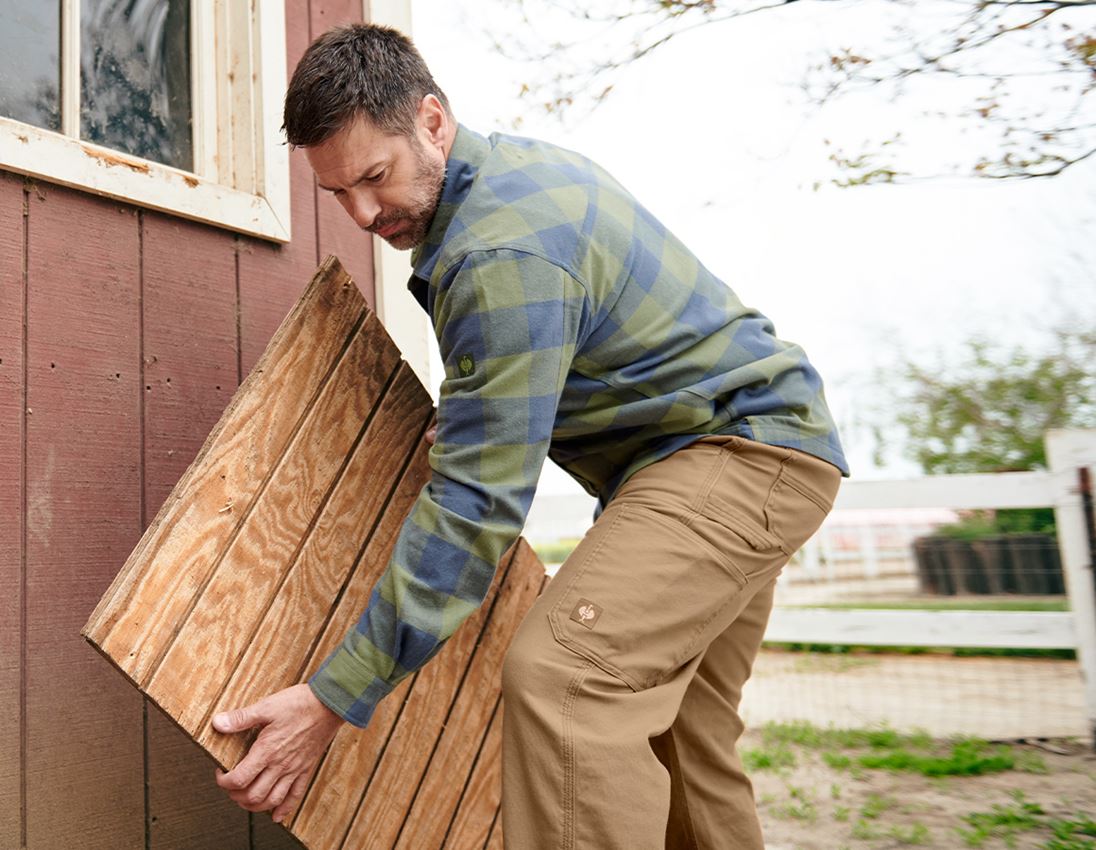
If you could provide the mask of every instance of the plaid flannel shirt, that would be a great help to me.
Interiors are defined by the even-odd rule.
[[[604,170],[580,155],[540,141],[493,133],[488,139],[460,126],[450,154],[442,197],[425,242],[411,254],[414,272],[409,287],[432,319],[445,368],[438,405],[438,437],[428,456],[433,473],[404,524],[389,562],[356,626],[309,681],[317,698],[352,724],[366,726],[377,704],[398,682],[428,661],[485,597],[501,555],[521,532],[545,457],[555,460],[599,500],[599,511],[632,473],[707,434],[731,434],[807,451],[849,473],[819,377],[799,346],[776,338],[772,322],[740,300]]]

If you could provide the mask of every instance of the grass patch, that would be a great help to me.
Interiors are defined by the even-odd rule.
[[[869,820],[876,820],[885,811],[895,806],[896,802],[893,798],[875,793],[869,793],[859,813],[862,818]]]
[[[895,748],[885,753],[863,755],[856,760],[861,766],[892,771],[908,771],[920,773],[926,776],[966,776],[1007,771],[1015,768],[1016,760],[1012,749],[1005,745],[990,746],[987,742],[977,739],[965,739],[952,744],[950,752],[944,755],[937,755],[913,753],[904,748]]]
[[[788,745],[794,744],[809,749],[820,749],[833,750],[855,748],[866,748],[879,749],[906,746],[925,749],[934,745],[934,739],[926,732],[904,733],[885,727],[874,729],[854,729],[822,728],[805,721],[766,723],[761,730],[763,740],[769,745],[783,744]]]
[[[792,819],[807,822],[814,822],[817,818],[817,807],[805,788],[788,785],[790,801],[773,809],[773,815],[785,819]]]
[[[1044,846],[1044,850],[1096,850],[1096,822],[1086,815],[1080,815],[1075,819],[1056,819],[1049,822],[1053,836]]]
[[[796,759],[794,752],[785,745],[778,743],[777,744],[760,748],[744,750],[741,755],[744,766],[748,771],[761,770],[778,770],[795,767]]]
[[[955,657],[1015,657],[1072,660],[1076,658],[1076,650],[1070,649],[1009,648],[1005,647],[998,648],[927,646],[869,646],[842,644],[787,642],[771,642],[767,641],[762,644],[764,649],[839,655],[852,654],[929,655],[937,655]]]
[[[863,768],[880,770],[916,772],[930,778],[979,775],[1013,770],[1041,774],[1047,773],[1046,761],[1039,753],[1006,744],[992,744],[984,739],[971,737],[938,741],[924,731],[902,733],[886,727],[871,729],[847,729],[821,728],[807,722],[770,722],[760,728],[764,747],[742,754],[747,769],[779,769],[796,765],[794,746],[820,752],[820,759],[831,769],[856,771]]]
[[[989,838],[1000,838],[1009,846],[1014,846],[1016,833],[1038,829],[1045,825],[1040,816],[1045,813],[1039,804],[1026,801],[1021,791],[1016,791],[1012,794],[1014,802],[1006,805],[994,804],[990,812],[976,812],[963,816],[963,820],[969,825],[969,829],[957,828],[958,833],[966,845],[972,847],[981,847]]]
[[[888,837],[903,845],[923,845],[931,843],[931,834],[928,828],[923,824],[916,822],[906,827],[899,825],[891,826],[887,833]]]

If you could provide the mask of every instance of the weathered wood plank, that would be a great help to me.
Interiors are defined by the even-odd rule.
[[[310,676],[356,623],[389,559],[404,520],[430,476],[429,455],[421,436],[434,415],[427,395],[336,260],[324,266],[239,390],[122,569],[128,583],[116,582],[84,630],[91,641],[133,681],[143,688],[226,769],[234,766],[255,735],[221,736],[206,728],[213,711],[247,703]],[[383,702],[366,731],[345,726],[334,739],[301,805],[285,823],[312,850],[367,846],[361,836],[345,832],[382,812],[383,824],[368,846],[390,847],[401,829],[414,847],[421,834],[439,848],[457,811],[461,789],[470,776],[498,699],[501,660],[511,635],[543,582],[543,568],[523,541],[497,572],[493,599],[472,615],[429,667],[406,680]],[[130,628],[131,646],[96,644],[92,626],[111,622],[107,642],[122,633],[115,608],[136,611],[157,628]],[[224,478],[244,466],[253,480],[247,499],[227,505]],[[158,573],[175,573],[190,559],[209,577],[194,585],[166,582]],[[266,455],[253,450],[258,431],[280,431],[283,437],[261,444]],[[339,317],[360,312],[363,320],[349,333]],[[277,845],[262,814],[250,822]],[[491,798],[478,792],[470,806],[485,812]],[[413,807],[430,809],[404,822],[416,788]],[[243,511],[226,534],[222,516]],[[149,646],[164,648],[162,657],[142,658]],[[323,350],[325,369],[306,365]],[[239,440],[239,429],[253,428],[253,442]],[[433,812],[423,796],[438,796],[441,808]],[[214,538],[201,559],[194,557],[208,535]],[[402,787],[396,799],[385,800],[394,784]],[[236,428],[240,410],[252,411]]]
[[[502,818],[500,813],[493,826],[489,840],[484,850],[504,850],[503,832],[502,825]]]
[[[146,683],[174,635],[174,630],[208,579],[217,553],[232,538],[271,470],[281,457],[313,395],[298,388],[316,386],[333,365],[347,337],[360,321],[360,294],[340,269],[336,286],[326,286],[329,266],[323,266],[273,339],[270,348],[244,383],[120,573],[88,623],[85,635],[112,657],[128,654],[127,673],[139,683]],[[140,568],[149,560],[171,563],[173,568],[147,571]],[[276,399],[280,415],[276,420],[264,415]],[[312,345],[296,344],[301,340],[311,341]]]
[[[67,190],[38,183],[29,193],[28,245],[27,582],[27,839],[29,847],[129,848],[144,845],[142,699],[78,638],[79,630],[140,534],[138,231],[136,211]]]
[[[487,843],[501,804],[501,750],[503,710],[502,701],[500,697],[469,780],[461,795],[459,806],[444,843],[444,850],[469,850],[482,847]]]
[[[443,841],[464,785],[501,691],[501,668],[503,658],[511,637],[540,590],[544,580],[543,566],[523,539],[519,539],[509,571],[490,616],[488,630],[489,639],[479,644],[430,762],[430,767],[419,787],[395,847],[410,850],[439,847]],[[347,847],[362,845],[374,827],[367,819],[356,818],[348,835]]]
[[[146,211],[142,214],[144,458],[145,521],[155,514],[191,463],[237,387],[235,237],[215,229]],[[146,710],[149,850],[173,850],[182,846],[198,850],[248,850],[248,813],[232,802],[211,779],[213,770],[209,757],[177,726],[151,703]]]
[[[0,172],[0,835],[12,836],[18,843],[21,827],[21,755],[22,645],[21,628],[22,594],[23,480],[22,457],[24,441],[23,426],[23,302],[25,294],[23,279],[24,194],[21,180]]]
[[[322,824],[347,803],[336,794],[324,794],[317,790],[331,784],[331,776],[354,777],[366,781],[386,743],[392,726],[413,683],[411,678],[405,680],[382,702],[365,731],[344,725],[316,770],[311,786],[303,799],[283,822],[297,834],[306,839],[318,829],[327,829]],[[309,657],[303,679],[309,678],[345,635],[367,603],[370,590],[387,564],[403,522],[430,473],[426,452],[420,451],[415,453],[396,488],[380,522],[358,562],[343,594],[343,599],[325,628],[324,635]]]
[[[245,654],[209,714],[199,726],[197,739],[224,764],[235,763],[243,754],[243,736],[218,734],[208,722],[212,714],[241,707],[298,682],[312,646],[319,637],[332,606],[353,567],[363,541],[368,539],[388,499],[389,488],[376,486],[376,482],[397,481],[408,456],[432,413],[430,399],[405,363],[401,365],[322,513],[309,535],[278,593],[248,642]]]
[[[259,494],[235,536],[217,556],[219,563],[146,687],[148,694],[194,736],[228,679],[293,564],[346,459],[397,364],[399,355],[383,333],[374,313],[357,332]],[[270,419],[281,419],[281,399],[271,399]],[[288,642],[312,637],[295,630],[281,636]]]
[[[457,631],[432,663],[420,671],[363,796],[352,798],[334,792],[351,784],[354,774],[346,770],[347,762],[342,772],[330,771],[318,777],[312,794],[331,802],[322,818],[312,817],[309,830],[295,824],[294,831],[308,841],[321,846],[340,846],[349,820],[368,823],[367,835],[347,835],[348,846],[364,850],[387,849],[393,845],[429,761],[432,748],[429,742],[436,741],[442,730],[495,600],[509,570],[510,562],[506,558],[498,569],[484,603]]]

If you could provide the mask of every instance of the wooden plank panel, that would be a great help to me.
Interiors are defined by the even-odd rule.
[[[491,830],[498,815],[501,801],[501,753],[503,706],[500,698],[469,780],[461,796],[460,804],[443,846],[447,850],[466,850],[483,847],[489,839]]]
[[[132,645],[96,646],[137,684],[147,670],[146,688],[188,732],[204,729],[220,698],[244,702],[310,676],[356,622],[389,558],[405,518],[430,474],[427,446],[421,438],[433,415],[428,396],[406,364],[398,365],[396,348],[334,258],[326,262],[243,385],[122,569],[126,582],[116,582],[85,630],[94,644],[93,624],[123,622],[115,608],[136,611],[156,629],[130,629]],[[382,704],[368,730],[345,726],[334,739],[301,808],[311,814],[287,822],[309,848],[364,847],[361,840],[342,841],[355,806],[365,798],[360,812],[373,811],[388,790],[388,774],[404,776],[413,764],[426,789],[458,782],[439,795],[444,811],[430,813],[436,848],[442,842],[497,702],[501,660],[512,632],[542,584],[544,569],[522,541],[508,568],[498,571],[498,600],[477,610],[428,668],[404,682]],[[224,534],[222,514],[235,512],[237,503],[225,505],[224,473],[245,466],[258,479],[231,534]],[[260,456],[237,435],[240,410],[252,411],[239,426],[265,432],[283,428],[286,417],[300,422],[289,429],[284,457]],[[163,553],[204,551],[211,581],[193,586],[166,583],[157,573],[178,573],[181,561]],[[203,749],[226,769],[235,765],[251,735],[226,745],[228,736],[206,736]],[[319,351],[330,361],[334,338],[345,341],[342,358],[325,369],[302,367]],[[390,815],[392,845],[412,798],[408,794]],[[342,314],[364,316],[348,339]],[[376,794],[366,792],[381,755]],[[304,828],[326,823],[324,836],[311,836]],[[149,647],[167,647],[161,658],[147,659]],[[472,744],[465,748],[451,740],[455,729]],[[472,689],[488,702],[474,707]],[[105,630],[111,642],[123,629]],[[279,397],[269,387],[289,388]],[[346,296],[338,311],[330,305]]]
[[[330,829],[323,824],[338,816],[345,822],[353,812],[352,804],[335,793],[311,792],[332,783],[332,777],[370,777],[413,682],[413,677],[400,683],[394,691],[381,702],[367,728],[363,730],[347,725],[342,728],[316,771],[308,793],[283,822],[296,833],[317,843],[316,831]],[[413,456],[396,489],[378,527],[355,568],[343,597],[345,602],[337,607],[318,646],[313,650],[306,668],[306,678],[310,677],[353,625],[368,599],[368,594],[388,562],[402,523],[430,474],[426,453],[421,451]],[[345,806],[350,806],[342,816],[338,814]]]
[[[501,670],[503,657],[513,634],[543,585],[545,573],[539,560],[525,541],[519,538],[511,566],[489,620],[489,639],[478,647],[430,762],[430,767],[421,784],[395,847],[416,850],[439,847],[443,841],[464,785],[501,691]],[[373,827],[366,819],[355,818],[345,846],[356,847],[363,843]]]
[[[347,836],[348,846],[361,850],[392,847],[429,760],[431,748],[422,744],[435,741],[441,731],[498,592],[508,571],[509,563],[504,562],[497,571],[484,603],[454,634],[433,663],[421,670],[411,690],[363,796],[342,795],[339,790],[352,785],[356,767],[351,759],[325,764],[329,769],[319,773],[303,807],[300,821],[293,825],[294,832],[309,843],[319,846],[341,846],[349,818],[369,824],[368,835],[360,838]],[[379,793],[368,793],[375,787]]]
[[[158,511],[174,485],[185,472],[235,391],[237,383],[235,261],[235,237],[208,227],[145,211],[142,216],[144,415],[144,516],[146,520]],[[248,846],[248,813],[233,803],[213,781],[211,760],[178,726],[150,703],[146,713],[149,850],[173,850],[180,847],[214,850],[246,850]]]
[[[111,656],[123,650],[134,660],[126,672],[139,682],[146,682],[175,632],[163,624],[178,624],[207,580],[221,546],[232,538],[270,471],[275,467],[313,396],[299,388],[315,386],[331,368],[349,334],[359,323],[360,294],[340,269],[333,285],[326,285],[331,267],[325,264],[278,331],[267,352],[234,397],[233,401],[120,573],[88,623],[86,636]],[[150,558],[172,562],[172,570],[143,571],[143,561]],[[280,415],[275,419],[264,415],[276,399]],[[313,345],[296,345],[297,340],[309,340]]]
[[[490,838],[484,850],[504,850],[504,846],[501,814],[496,820],[491,832]]]
[[[218,565],[146,687],[148,694],[194,737],[239,660],[255,630],[296,559],[346,459],[397,364],[399,354],[384,335],[376,315],[372,313],[350,343],[270,477],[228,547],[218,554]],[[271,399],[273,406],[266,414],[273,420],[282,418],[281,399]],[[296,637],[308,639],[310,635],[297,633]]]
[[[79,629],[140,534],[138,230],[136,211],[40,183],[29,194],[28,244],[27,597],[27,838],[29,848],[126,848],[144,845],[142,700],[78,638]]]
[[[390,489],[373,485],[378,481],[398,481],[405,462],[432,414],[430,400],[407,365],[403,363],[316,524],[279,592],[247,645],[246,652],[211,712],[227,711],[245,705],[298,682],[313,644],[323,630],[333,600],[337,598],[350,574],[358,553],[346,541],[368,540],[388,500]],[[222,735],[207,722],[200,724],[197,739],[227,763],[242,758],[245,739],[237,735]],[[287,631],[299,636],[293,644],[284,640]]]
[[[17,842],[21,829],[21,663],[22,649],[21,626],[22,594],[23,477],[22,458],[24,441],[23,426],[23,271],[23,181],[0,172],[0,835],[13,836]]]

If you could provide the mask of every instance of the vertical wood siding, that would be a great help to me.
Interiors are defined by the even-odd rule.
[[[215,786],[212,763],[179,729],[104,662],[78,634],[96,603],[183,471],[324,255],[337,253],[372,306],[372,245],[330,197],[318,192],[302,151],[290,154],[293,241],[284,247],[0,171],[0,850],[20,848],[274,850],[301,846],[265,815],[250,817]],[[287,60],[291,71],[312,38],[330,26],[361,19],[361,0],[286,0]]]

